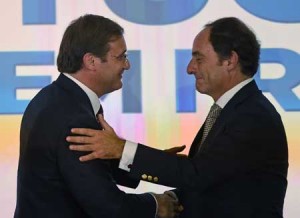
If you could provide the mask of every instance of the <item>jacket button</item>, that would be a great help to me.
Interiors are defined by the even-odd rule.
[[[154,177],[153,180],[154,182],[158,182],[158,177]]]
[[[147,179],[147,175],[145,174],[143,174],[142,177],[142,179],[146,180]]]
[[[152,181],[152,176],[150,174],[148,177],[148,181]]]

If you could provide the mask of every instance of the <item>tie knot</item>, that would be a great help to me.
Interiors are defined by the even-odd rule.
[[[222,109],[221,107],[214,103],[211,107],[205,122],[203,133],[202,137],[201,142],[198,149],[200,148],[202,144],[205,140],[212,127],[214,124]]]
[[[211,106],[209,113],[209,116],[212,117],[217,117],[220,113],[222,109],[220,106],[215,103]]]

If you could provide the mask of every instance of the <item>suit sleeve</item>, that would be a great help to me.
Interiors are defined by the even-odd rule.
[[[85,162],[80,162],[78,158],[84,154],[82,153],[69,150],[69,144],[65,141],[66,136],[70,134],[70,129],[74,127],[100,128],[95,120],[91,120],[91,118],[83,116],[77,116],[76,119],[70,121],[64,128],[62,135],[58,140],[58,149],[57,147],[58,157],[57,162],[62,176],[69,190],[83,210],[91,217],[123,218],[142,217],[152,218],[155,217],[156,206],[155,199],[149,194],[128,194],[118,189],[116,182],[112,174],[112,167],[110,161],[100,160],[96,160]]]
[[[262,170],[271,171],[272,166],[281,164],[285,166],[286,140],[284,132],[280,118],[275,118],[267,114],[250,114],[246,113],[240,115],[226,124],[218,133],[215,138],[211,139],[202,151],[192,158],[185,158],[163,152],[163,151],[155,149],[139,144],[133,164],[130,173],[134,178],[147,178],[147,174],[158,178],[157,183],[181,189],[192,189],[201,192],[208,188],[240,174],[249,173],[256,170]]]
[[[113,176],[119,186],[120,185],[125,186],[131,188],[137,188],[138,184],[139,186],[140,181],[139,179],[135,179],[131,177],[130,177],[128,172],[119,168],[119,160],[112,160],[111,163],[112,170]]]

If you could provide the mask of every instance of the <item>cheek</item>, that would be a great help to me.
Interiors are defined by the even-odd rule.
[[[214,75],[213,81],[214,79],[214,85],[217,87],[222,87],[227,80],[225,73],[226,72],[220,71],[216,71]]]
[[[206,83],[211,86],[214,86],[219,84],[222,80],[223,75],[217,70],[219,69],[217,69],[213,66],[208,66],[207,68],[203,69],[203,76],[205,83]]]

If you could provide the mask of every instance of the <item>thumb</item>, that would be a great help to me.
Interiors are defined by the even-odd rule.
[[[113,129],[104,119],[103,115],[102,114],[98,114],[97,116],[98,120],[101,125],[103,129],[103,130],[112,131],[113,131]]]

